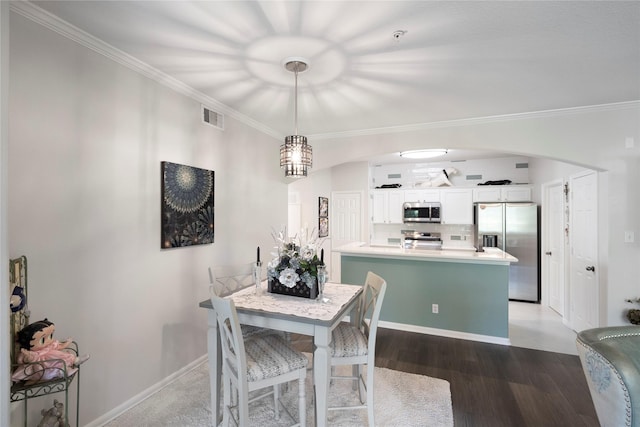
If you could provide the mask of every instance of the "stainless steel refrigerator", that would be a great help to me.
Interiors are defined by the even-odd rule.
[[[511,264],[509,270],[509,299],[513,300],[540,303],[539,245],[538,206],[534,203],[524,203],[475,203],[474,208],[474,218],[478,239],[482,239],[486,246],[495,246],[518,258],[518,262]]]

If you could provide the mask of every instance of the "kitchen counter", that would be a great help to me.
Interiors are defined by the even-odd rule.
[[[387,328],[508,345],[508,289],[510,264],[519,260],[497,248],[485,248],[485,253],[472,250],[446,248],[441,250],[407,249],[396,246],[379,246],[356,243],[334,249],[340,256],[341,283],[362,284],[369,270],[385,278],[388,285],[380,317],[380,325]]]
[[[333,249],[334,252],[338,252],[343,255],[360,256],[375,258],[390,258],[415,260],[449,262],[478,263],[482,263],[506,265],[518,261],[518,259],[498,248],[485,248],[485,252],[477,252],[470,248],[458,249],[446,248],[439,250],[411,249],[407,249],[397,246],[385,246],[367,245],[364,243],[353,243]]]

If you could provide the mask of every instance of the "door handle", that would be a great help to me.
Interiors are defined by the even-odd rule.
[[[588,271],[595,272],[595,267],[593,266],[587,266],[586,269]]]
[[[550,251],[548,251],[544,253],[547,255],[550,256],[552,255],[552,252]]]

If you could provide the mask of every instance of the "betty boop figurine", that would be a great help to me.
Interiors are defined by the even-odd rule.
[[[90,355],[78,356],[72,350],[64,351],[72,342],[71,338],[61,342],[53,338],[55,324],[45,319],[28,325],[18,332],[17,341],[21,347],[21,352],[17,358],[18,367],[14,372],[11,379],[15,382],[24,381],[28,384],[41,382],[63,377],[66,369],[67,374],[73,374],[79,365],[88,359]]]

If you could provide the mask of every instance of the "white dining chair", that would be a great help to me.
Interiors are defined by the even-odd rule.
[[[306,356],[292,348],[282,337],[275,335],[266,335],[253,337],[247,340],[243,340],[234,301],[212,295],[211,300],[216,314],[221,341],[223,382],[224,386],[223,425],[228,427],[230,419],[238,426],[249,426],[249,403],[273,394],[275,418],[279,419],[280,408],[279,393],[279,385],[298,379],[299,423],[294,425],[306,426],[306,407],[305,382],[308,360]],[[250,399],[248,393],[266,388],[270,390]],[[237,391],[237,405],[231,395]],[[233,412],[237,408],[237,417]]]
[[[334,407],[329,407],[328,410],[362,409],[366,408],[370,427],[374,425],[374,403],[373,399],[374,391],[375,346],[378,321],[387,285],[385,280],[372,272],[368,272],[363,291],[353,323],[342,322],[332,331],[331,356],[332,375],[330,379],[346,379],[353,380],[358,388],[361,405]],[[334,376],[334,367],[342,365],[354,365],[353,376]],[[363,367],[367,364],[366,380],[363,376]]]
[[[210,294],[220,297],[225,297],[238,291],[246,288],[255,286],[254,263],[247,263],[245,264],[220,266],[208,269],[210,282]],[[278,334],[287,337],[282,331],[248,325],[241,325],[242,334],[245,339],[258,335],[271,334]]]
[[[255,285],[254,268],[254,263],[245,263],[243,264],[218,266],[214,267],[209,267],[210,293],[214,294],[220,297],[224,297],[236,292],[247,287]]]

